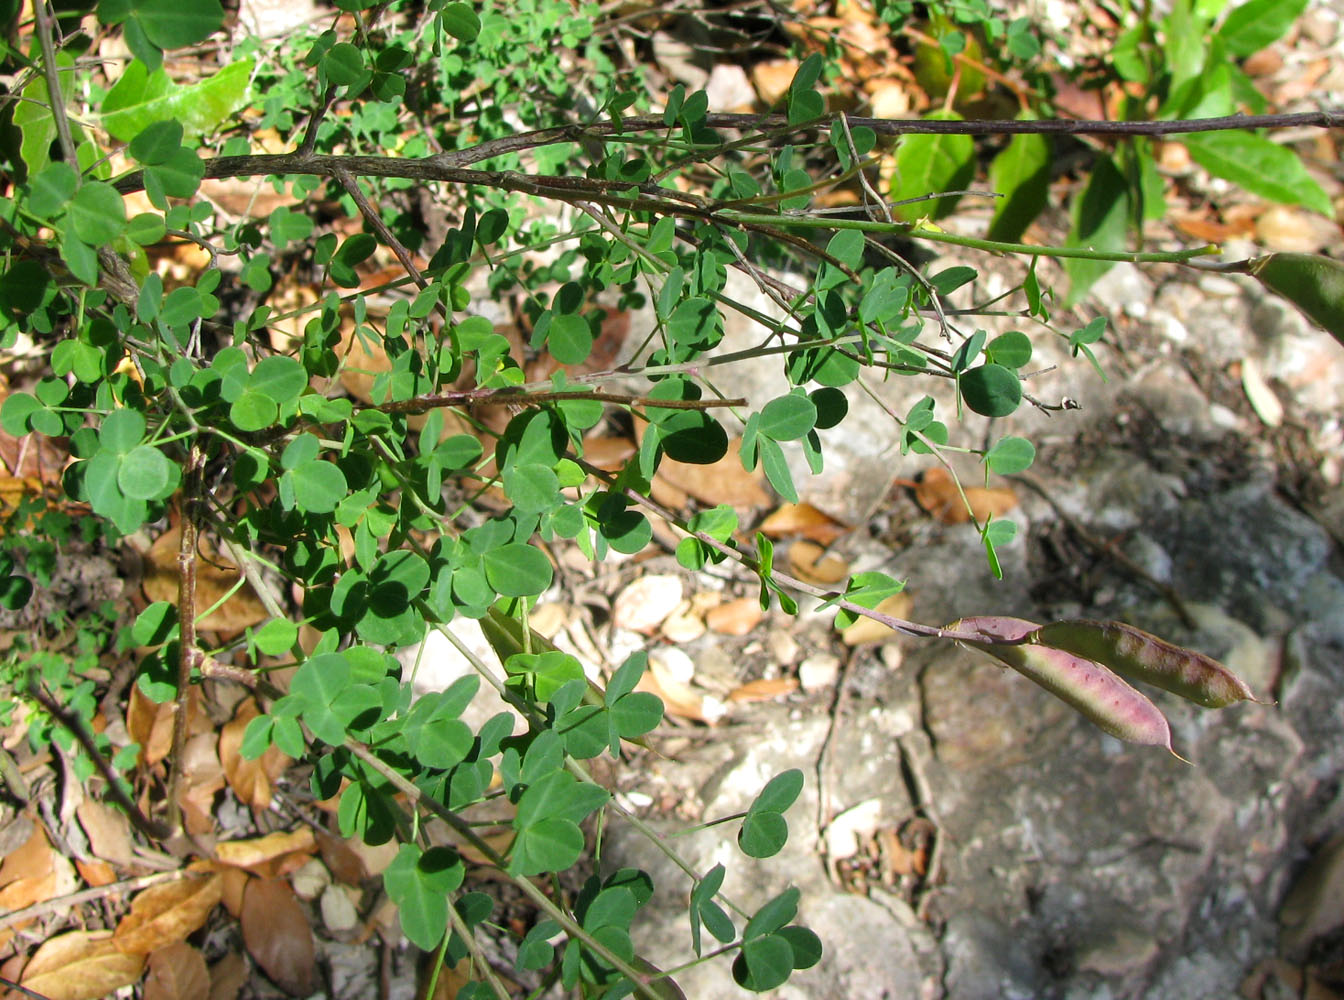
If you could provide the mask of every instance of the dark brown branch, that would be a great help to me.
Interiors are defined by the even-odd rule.
[[[49,715],[68,730],[76,739],[108,785],[108,793],[126,813],[134,826],[146,837],[155,841],[167,840],[174,831],[166,825],[153,820],[146,816],[122,786],[122,780],[98,749],[93,737],[81,719],[60,705],[34,680],[29,686],[29,693]]]
[[[614,208],[666,211],[666,200],[675,194],[652,185],[634,185],[576,177],[528,175],[511,171],[466,170],[465,166],[500,155],[583,138],[666,129],[660,116],[623,119],[619,127],[613,122],[597,122],[585,126],[569,125],[529,132],[483,143],[469,149],[420,158],[279,154],[216,157],[206,161],[206,178],[278,175],[311,175],[336,177],[341,170],[355,176],[386,176],[417,180],[480,185],[545,197],[562,197],[579,193]],[[1320,111],[1277,115],[1240,115],[1178,121],[1119,122],[1090,120],[972,120],[964,121],[848,118],[850,127],[865,126],[883,135],[926,134],[961,134],[965,135],[1034,134],[1145,136],[1266,128],[1308,127],[1333,128],[1344,126],[1344,112]],[[705,120],[709,127],[770,130],[788,127],[785,116],[729,114],[709,114]],[[123,194],[143,189],[143,176],[137,171],[115,183]],[[709,209],[687,204],[679,213],[709,217]],[[796,130],[828,127],[834,116],[826,116]],[[623,197],[610,193],[619,190],[638,192],[643,196]]]
[[[526,392],[503,389],[475,389],[428,396],[359,408],[376,410],[390,414],[416,414],[440,407],[472,405],[504,405],[517,406],[534,405],[567,400],[590,400],[621,405],[664,409],[695,410],[748,405],[745,398],[697,400],[669,400],[585,390],[568,390],[544,392]]]
[[[191,676],[193,669],[199,666],[204,654],[197,646],[195,601],[196,591],[197,542],[199,525],[204,454],[198,445],[193,445],[189,452],[185,470],[181,503],[180,540],[177,559],[179,579],[178,597],[179,647],[176,696],[174,702],[172,749],[169,761],[170,770],[167,785],[169,827],[176,831],[180,822],[180,804],[178,800],[186,739]]]

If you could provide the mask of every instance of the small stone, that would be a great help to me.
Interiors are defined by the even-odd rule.
[[[862,842],[875,835],[882,823],[882,801],[878,798],[870,798],[840,813],[826,827],[824,833],[825,848],[828,859],[835,861],[852,857],[858,853]]]
[[[358,913],[352,900],[345,888],[331,884],[322,894],[319,906],[324,925],[335,935],[353,930],[359,923]]]
[[[555,602],[544,602],[536,606],[529,614],[529,622],[532,629],[546,638],[551,639],[564,627],[569,615],[569,610],[565,605]]]
[[[290,875],[291,885],[296,896],[305,901],[310,901],[318,897],[331,883],[331,876],[325,865],[319,860],[314,858],[304,864]]]
[[[664,647],[651,651],[649,660],[663,673],[670,678],[680,683],[688,683],[693,679],[695,672],[695,664],[689,655],[679,648],[673,647]]]
[[[902,646],[890,643],[883,646],[878,654],[884,666],[890,671],[894,672],[900,669],[904,661],[904,650]]]
[[[784,666],[791,665],[797,658],[801,650],[799,645],[790,633],[783,631],[774,631],[767,637],[766,644],[770,656],[775,663]]]
[[[709,110],[713,112],[730,112],[745,113],[753,110],[756,97],[755,92],[743,66],[731,63],[717,63],[711,71],[705,89],[708,100]]]
[[[663,622],[660,630],[663,636],[671,642],[684,643],[693,641],[705,633],[707,627],[702,617],[694,612],[690,601],[682,601],[669,617]]]
[[[612,620],[617,627],[648,634],[655,630],[673,611],[681,603],[683,595],[683,584],[678,576],[665,574],[644,576],[630,584],[619,594],[613,605]]]
[[[840,658],[832,654],[819,653],[808,657],[800,663],[798,676],[800,685],[805,692],[811,693],[832,687],[839,675],[841,664]]]

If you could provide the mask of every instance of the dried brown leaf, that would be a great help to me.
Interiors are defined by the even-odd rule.
[[[92,799],[86,799],[77,807],[76,816],[89,841],[93,854],[104,861],[120,867],[128,867],[133,861],[129,821],[124,813]]]
[[[62,869],[68,872],[70,865],[52,849],[42,828],[35,826],[26,842],[6,857],[0,871],[0,912],[12,912],[52,898],[60,894],[63,880]]]
[[[925,472],[915,490],[915,497],[920,506],[937,519],[948,524],[966,523],[972,517],[981,522],[990,517],[1000,517],[1018,505],[1016,494],[1009,488],[964,487],[965,503],[950,473],[940,467],[934,467]]]
[[[117,881],[116,870],[107,862],[95,859],[75,859],[74,864],[81,878],[92,887],[98,887],[110,884]]]
[[[848,576],[850,567],[847,561],[837,556],[827,553],[822,546],[815,542],[804,539],[791,544],[787,556],[791,571],[797,576],[807,582],[820,586],[832,584],[843,580]]]
[[[145,956],[122,953],[114,944],[112,931],[73,931],[48,940],[37,951],[24,971],[21,984],[35,993],[53,1000],[95,1000],[138,981],[144,968]]]
[[[335,879],[348,885],[357,886],[368,876],[360,856],[348,842],[321,831],[316,831],[316,841],[323,861]]]
[[[249,697],[243,700],[237,708],[233,719],[221,729],[218,746],[219,759],[229,786],[240,800],[258,810],[264,810],[269,806],[272,794],[272,784],[288,766],[291,760],[273,744],[259,757],[249,761],[239,753],[247,724],[260,713],[255,700]]]
[[[253,877],[244,869],[238,868],[222,867],[220,872],[221,880],[221,901],[230,915],[236,918],[241,916],[243,899],[247,883]]]
[[[246,961],[239,952],[230,952],[210,967],[210,988],[207,1000],[235,1000],[247,978],[248,970]]]
[[[143,1000],[199,1000],[209,994],[211,983],[210,975],[203,956],[198,950],[183,941],[179,941],[154,951],[148,958],[148,970],[143,989]]]
[[[808,503],[784,503],[763,520],[759,529],[772,539],[798,535],[822,546],[828,546],[841,536],[850,530],[848,526]]]
[[[16,881],[44,876],[52,871],[54,854],[42,826],[30,824],[30,832],[23,844],[8,854],[0,865],[0,886],[5,886]]]
[[[291,832],[275,832],[259,838],[223,842],[216,845],[214,858],[222,864],[244,868],[253,868],[292,852],[300,852],[306,855],[315,853],[317,846],[313,831],[305,825]]]
[[[244,940],[248,952],[273,982],[293,996],[307,996],[312,992],[315,949],[311,928],[303,909],[286,881],[278,879],[252,879],[244,895],[241,923]]]
[[[886,625],[863,616],[841,632],[842,641],[849,646],[853,646],[890,639],[898,633]],[[908,617],[912,604],[911,598],[907,592],[902,591],[881,601],[875,610],[892,617],[903,619]]]
[[[174,942],[183,940],[204,924],[210,912],[221,900],[222,881],[216,873],[202,878],[189,878],[150,887],[136,896],[129,912],[117,926],[114,938],[116,947],[127,954],[147,955]]]
[[[743,684],[728,694],[728,699],[733,702],[752,702],[769,701],[794,692],[799,687],[797,679],[790,677],[760,679]]]
[[[655,694],[662,700],[668,714],[713,725],[726,714],[725,706],[713,696],[708,695],[677,679],[655,661],[651,661],[649,668],[642,676],[635,689]]]
[[[760,622],[763,616],[759,600],[755,597],[743,597],[728,601],[711,609],[706,613],[705,622],[710,630],[720,634],[738,636],[746,635]]]
[[[145,555],[142,587],[148,600],[176,603],[178,596],[178,572],[177,559],[180,540],[180,528],[174,525],[156,540]],[[198,546],[196,572],[196,606],[202,610],[213,607],[233,589],[242,575],[235,564],[215,548],[208,538],[202,537]],[[202,628],[226,634],[240,633],[247,627],[259,624],[269,619],[269,614],[249,585],[245,584],[199,624]]]
[[[214,830],[214,797],[225,785],[224,774],[216,753],[216,738],[213,732],[207,732],[191,737],[183,749],[182,784],[179,799],[187,832],[197,837]]]

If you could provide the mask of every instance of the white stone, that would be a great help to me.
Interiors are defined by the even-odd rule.
[[[799,682],[804,691],[810,693],[831,687],[835,682],[839,674],[841,663],[840,658],[832,654],[819,653],[805,658],[799,667]]]

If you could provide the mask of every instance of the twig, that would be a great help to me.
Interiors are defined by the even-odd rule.
[[[53,31],[54,25],[49,0],[35,0],[33,7],[35,26],[42,52],[43,72],[47,88],[50,110],[55,124],[63,160],[73,169],[78,170],[78,161],[60,84],[57,66]]]
[[[181,809],[178,799],[186,740],[192,669],[199,666],[204,656],[197,643],[195,595],[196,591],[197,543],[201,511],[202,472],[204,464],[204,455],[198,443],[193,443],[189,450],[184,472],[180,509],[180,536],[177,564],[179,579],[178,594],[179,648],[176,695],[174,701],[172,744],[167,785],[168,826],[176,832],[181,820]]]
[[[108,793],[127,814],[131,821],[141,833],[151,840],[160,841],[168,839],[174,831],[170,828],[147,817],[124,789],[121,778],[102,755],[83,721],[60,705],[34,680],[29,687],[29,693],[48,713],[75,736],[94,765],[108,784]]]
[[[1180,595],[1172,586],[1158,579],[1123,552],[1099,538],[1063,509],[1044,486],[1031,477],[1023,475],[1013,475],[1008,478],[1029,488],[1047,502],[1061,521],[1088,547],[1102,557],[1110,559],[1130,574],[1156,591],[1163,597],[1186,628],[1194,630],[1197,624]]]
[[[31,905],[25,908],[0,916],[0,929],[53,913],[61,913],[83,903],[100,900],[110,895],[133,892],[154,885],[186,878],[204,877],[199,873],[182,868],[171,871],[142,876],[105,885],[86,889]]]

